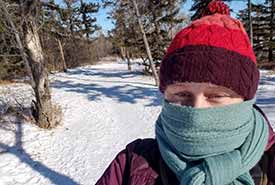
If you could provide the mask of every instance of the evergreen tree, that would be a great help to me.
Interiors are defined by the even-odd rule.
[[[155,66],[159,66],[159,62],[162,58],[169,43],[177,30],[175,32],[175,28],[179,27],[179,25],[183,26],[187,21],[187,17],[180,14],[180,8],[183,2],[178,0],[168,1],[160,0],[162,1],[155,1],[143,0],[137,2],[138,8],[140,15],[140,19],[148,40]],[[134,8],[130,0],[123,0],[125,1],[119,0],[115,1],[111,1],[105,2],[107,6],[112,6],[112,11],[109,16],[114,20],[115,28],[111,32],[112,37],[115,45],[119,48],[124,47],[128,49],[119,49],[122,50],[122,55],[126,57],[125,50],[130,52],[129,56],[130,55],[145,59],[143,64],[144,64],[149,73],[151,71],[150,66],[148,63],[148,57],[146,54],[146,50],[144,46],[142,35],[140,32],[139,27],[136,26],[138,22],[137,18],[135,15]]]
[[[99,4],[98,3],[86,2],[82,1],[84,0],[80,0],[79,13],[81,16],[80,20],[79,18],[78,20],[79,24],[78,27],[82,34],[85,34],[87,38],[90,38],[91,36],[94,32],[99,30],[100,28],[99,26],[95,24],[97,18],[93,17],[93,14],[98,12],[99,8]]]
[[[274,22],[275,20],[274,13],[275,9],[274,0],[268,0],[264,2],[266,3],[260,4],[252,4],[252,13],[253,41],[253,45],[258,61],[265,61],[274,62],[275,42]],[[246,29],[248,30],[248,10],[247,8],[245,9],[240,11],[237,18],[241,19],[244,24]]]
[[[171,35],[170,33],[173,27],[179,24],[185,23],[184,22],[186,17],[182,17],[178,16],[180,12],[181,1],[147,1],[148,5],[144,4],[145,8],[144,6],[145,11],[147,11],[152,10],[148,16],[144,17],[144,19],[149,19],[148,24],[145,24],[147,31],[149,42],[151,45],[152,53],[153,57],[156,61],[160,61],[162,58],[165,52],[167,46],[171,40],[174,35]]]
[[[64,36],[66,35],[86,37],[88,41],[91,37],[94,32],[99,30],[100,28],[96,23],[96,19],[93,15],[98,12],[99,8],[100,7],[98,3],[86,2],[83,0],[63,0],[64,6],[61,6],[52,0],[47,3],[44,2],[43,4],[45,8],[44,10],[48,16],[44,16],[47,21],[52,23],[50,27],[52,31],[56,32],[57,31]]]

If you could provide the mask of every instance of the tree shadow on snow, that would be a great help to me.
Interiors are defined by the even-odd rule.
[[[138,76],[143,75],[143,73],[139,71],[128,71],[114,70],[110,71],[110,69],[102,69],[84,68],[85,69],[79,68],[75,68],[77,69],[68,70],[68,72],[66,72],[66,75],[81,75],[97,77],[112,78],[116,77],[119,78],[123,79],[130,78]]]
[[[89,100],[93,101],[98,100],[102,98],[107,97],[122,103],[128,103],[135,104],[139,100],[145,99],[150,101],[145,106],[161,106],[161,94],[157,88],[152,84],[147,83],[143,82],[137,82],[133,80],[130,80],[131,78],[144,75],[139,71],[126,71],[105,69],[87,68],[76,68],[68,71],[65,75],[61,75],[62,80],[55,80],[51,85],[52,87],[60,89],[64,89],[65,91],[78,93],[85,94]],[[104,86],[100,85],[100,83],[104,83]],[[83,75],[86,76],[83,79]],[[109,80],[108,78],[114,78]],[[56,76],[59,77],[58,73]]]
[[[157,88],[147,87],[135,85],[134,86],[135,82],[131,83],[132,82],[118,82],[123,85],[114,85],[117,82],[113,81],[91,81],[95,83],[87,83],[87,81],[84,83],[76,83],[72,80],[67,80],[63,81],[57,80],[52,84],[52,87],[57,88],[61,88],[69,92],[74,92],[83,94],[87,95],[87,98],[92,101],[101,99],[103,97],[107,97],[117,101],[122,102],[134,104],[139,100],[146,99],[150,101],[146,106],[157,106],[161,105],[161,94]],[[96,84],[96,82],[107,82],[113,84],[109,87],[104,87],[100,85]]]
[[[266,98],[257,98],[257,99],[256,103],[259,104],[261,104],[266,105],[271,104],[275,105],[275,97],[270,97]],[[274,94],[275,96],[275,91]]]
[[[275,105],[275,92],[270,92],[272,91],[271,90],[261,89],[259,89],[257,93],[257,99],[256,103],[260,105]],[[260,85],[275,85],[275,77],[274,77],[265,76],[261,77],[260,81]],[[265,93],[266,94],[270,94],[271,93],[271,97],[270,95],[267,96],[269,97],[265,97]]]
[[[93,83],[107,83],[114,84],[116,83],[125,84],[140,85],[145,86],[156,87],[156,86],[150,83],[140,82],[132,81],[126,80],[128,81],[112,80],[103,80],[95,79],[97,80],[92,79],[88,79],[75,76],[61,76],[55,75],[58,77],[62,77],[64,79],[70,79],[71,81],[72,82],[76,80],[79,81],[83,81]],[[59,82],[58,80],[55,82]],[[54,82],[53,84],[55,84]]]
[[[0,143],[0,155],[6,153],[12,154],[18,158],[21,162],[26,164],[31,168],[39,173],[46,178],[50,180],[52,184],[59,185],[77,185],[79,184],[69,177],[65,175],[55,171],[51,169],[42,163],[38,161],[36,161],[24,150],[22,140],[23,133],[22,130],[22,123],[17,119],[16,124],[15,122],[16,128],[15,130],[6,128],[6,127],[1,126],[1,125],[5,123],[0,124],[0,130],[1,129],[3,129],[7,131],[11,131],[15,133],[15,144],[12,146],[7,145],[1,142]]]
[[[275,83],[275,77],[271,76],[273,77],[267,76],[262,76],[260,80],[260,85],[264,85],[273,84]]]

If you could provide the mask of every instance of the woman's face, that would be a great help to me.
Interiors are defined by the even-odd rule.
[[[218,86],[210,83],[199,83],[189,82],[186,82],[182,83],[178,83],[172,84],[168,86],[167,87],[164,93],[165,97],[165,99],[172,103],[176,104],[181,105],[191,106],[195,108],[206,108],[223,106],[238,103],[240,103],[244,101],[242,97],[232,90],[228,88],[222,86]]]

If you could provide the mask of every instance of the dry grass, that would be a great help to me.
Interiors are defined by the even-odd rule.
[[[16,82],[13,82],[15,81],[10,80],[0,80],[0,85],[8,85]]]
[[[53,115],[52,119],[52,123],[50,127],[48,129],[54,128],[62,124],[63,113],[62,110],[61,106],[56,104],[53,104],[52,109]]]
[[[268,75],[275,75],[275,67],[273,70],[269,71]]]
[[[22,83],[20,84],[24,84],[28,83],[23,80],[1,80],[0,78],[0,87],[2,85],[3,86],[8,85]]]
[[[24,109],[17,107],[9,106],[6,110],[6,111],[1,113],[0,115],[0,119],[1,121],[1,117],[6,117],[10,116],[18,118],[16,119],[21,121],[19,122],[26,122],[31,124],[35,124],[35,120],[32,115],[31,113],[31,109],[29,108],[22,108]]]
[[[1,119],[2,121],[1,117],[6,117],[10,116],[15,117],[21,122],[23,122],[39,126],[36,121],[32,113],[32,109],[30,108],[25,108],[19,107],[9,106],[5,111],[0,114],[0,123],[2,122]],[[63,115],[62,110],[60,105],[53,105],[52,112],[53,113],[52,118],[51,125],[43,129],[52,129],[62,124],[62,119]]]
[[[271,62],[260,62],[262,63],[257,63],[258,68],[263,69],[267,69],[271,70],[271,69],[275,70],[275,63]]]

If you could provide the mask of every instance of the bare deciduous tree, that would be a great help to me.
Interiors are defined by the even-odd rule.
[[[4,12],[5,18],[8,23],[11,27],[9,31],[14,33],[17,41],[17,46],[20,51],[21,56],[24,61],[27,68],[28,68],[29,74],[31,80],[31,84],[35,94],[35,101],[33,101],[33,115],[39,127],[46,128],[51,128],[55,126],[60,121],[61,112],[53,109],[55,109],[52,103],[49,85],[48,73],[45,67],[43,50],[42,49],[38,32],[38,27],[36,21],[37,8],[39,8],[39,1],[26,2],[22,0],[17,6],[20,11],[20,14],[22,22],[20,22],[21,27],[18,29],[14,23],[10,14],[7,9],[8,3],[0,0],[0,4],[1,8]],[[60,114],[56,114],[59,112]]]

